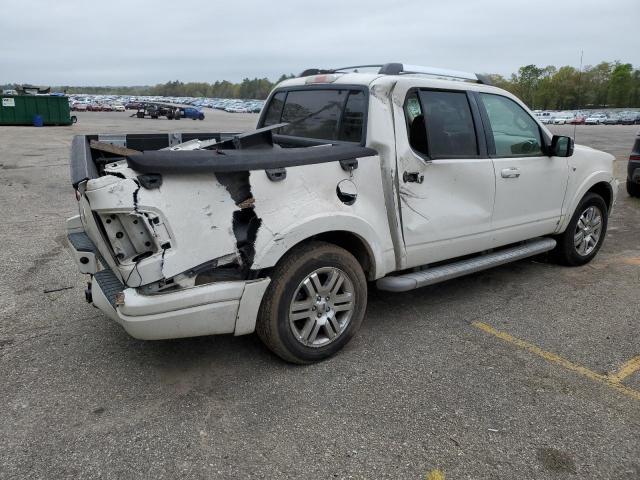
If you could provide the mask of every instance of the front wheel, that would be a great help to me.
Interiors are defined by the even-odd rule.
[[[601,247],[606,233],[608,221],[608,209],[605,201],[600,195],[593,193],[587,193],[580,202],[564,233],[556,237],[557,245],[552,254],[557,262],[569,266],[579,266],[590,262],[595,256]]]
[[[274,268],[271,276],[272,280],[266,292],[259,312],[256,329],[258,335],[268,348],[283,359],[292,363],[307,364],[322,360],[336,353],[354,336],[363,321],[367,299],[367,285],[363,270],[356,258],[347,251],[330,243],[320,242],[311,242],[295,248]]]

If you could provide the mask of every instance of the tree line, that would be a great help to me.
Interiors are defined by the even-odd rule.
[[[276,84],[286,79],[295,77],[291,74],[281,76],[276,82],[272,82],[267,78],[256,78],[252,79],[246,78],[241,82],[235,83],[224,80],[213,83],[199,82],[182,82],[177,80],[151,86],[72,86],[66,85],[52,87],[52,91],[70,94],[80,94],[142,96],[198,97],[221,98],[265,99]],[[15,89],[16,83],[6,85],[0,85],[0,89]]]
[[[602,62],[594,66],[587,66],[581,71],[571,66],[557,68],[553,66],[539,67],[535,65],[527,65],[522,67],[508,79],[498,75],[490,75],[491,82],[495,85],[511,92],[520,98],[532,109],[553,110],[562,110],[586,108],[601,108],[640,107],[640,70],[634,69],[630,63],[614,62]]]
[[[495,74],[488,75],[492,83],[513,93],[523,100],[530,108],[556,110],[611,107],[640,107],[640,70],[634,68],[630,63],[613,62],[602,62],[594,66],[587,66],[581,70],[571,66],[564,66],[557,68],[553,66],[539,67],[533,64],[522,67],[508,78]],[[146,95],[157,96],[264,99],[277,83],[295,75],[282,75],[275,83],[266,78],[245,78],[242,82],[236,83],[224,80],[213,83],[171,81],[153,86],[60,86],[52,87],[52,91],[65,91],[69,94],[110,94],[140,96]],[[5,85],[1,88],[14,88],[14,85]]]

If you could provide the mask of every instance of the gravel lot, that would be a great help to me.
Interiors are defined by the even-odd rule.
[[[532,259],[402,295],[371,290],[368,311],[361,333],[338,356],[318,365],[298,367],[285,364],[267,351],[254,335],[243,337],[224,336],[156,342],[136,341],[83,300],[84,278],[78,274],[65,245],[64,220],[75,213],[76,204],[68,179],[69,146],[73,134],[157,131],[240,131],[255,126],[257,115],[209,112],[205,121],[138,120],[127,113],[82,113],[73,127],[0,127],[0,222],[0,264],[0,478],[154,478],[301,478],[406,479],[443,478],[451,479],[640,478],[640,371],[617,383],[606,377],[640,354],[640,201],[629,199],[622,185],[606,242],[594,262],[582,268],[565,268]],[[617,156],[617,176],[623,181],[629,152],[638,126],[578,126],[577,141]],[[568,134],[574,127],[557,126],[552,130]]]

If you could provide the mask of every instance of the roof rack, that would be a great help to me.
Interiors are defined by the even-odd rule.
[[[399,63],[388,63],[384,64],[374,64],[343,67],[332,69],[322,69],[312,68],[304,71],[299,75],[302,77],[311,75],[324,74],[340,73],[351,70],[356,70],[364,68],[378,68],[378,73],[385,75],[422,74],[432,76],[437,78],[454,79],[465,81],[470,81],[482,84],[491,85],[489,78],[485,75],[440,68],[424,66],[411,65]]]

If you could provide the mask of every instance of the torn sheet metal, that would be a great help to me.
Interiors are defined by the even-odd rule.
[[[226,187],[219,183],[214,174],[177,175],[165,174],[161,185],[153,189],[145,189],[134,179],[137,173],[129,169],[124,161],[109,165],[104,172],[109,174],[87,182],[86,195],[94,212],[100,216],[112,213],[127,213],[146,216],[149,227],[158,246],[157,253],[132,264],[122,266],[130,271],[133,284],[144,284],[175,276],[196,266],[227,255],[237,255],[237,243],[234,233],[234,213],[239,209]],[[123,180],[115,173],[127,177]]]

